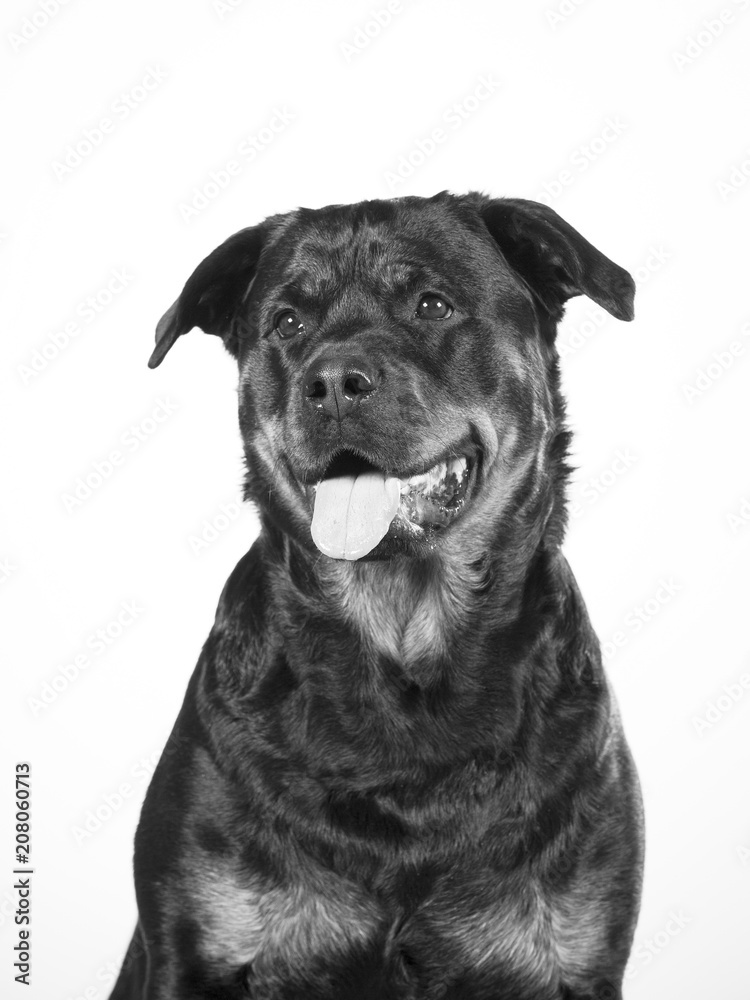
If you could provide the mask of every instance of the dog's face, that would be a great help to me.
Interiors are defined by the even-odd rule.
[[[470,547],[479,525],[498,524],[510,504],[527,506],[529,523],[542,524],[554,514],[566,438],[558,389],[554,332],[566,298],[586,293],[619,319],[632,319],[633,282],[629,275],[597,251],[551,210],[537,203],[442,194],[430,199],[408,198],[293,212],[234,235],[200,264],[159,326],[151,367],[157,366],[178,336],[195,326],[220,335],[240,366],[240,421],[248,464],[247,493],[273,521],[305,547],[337,559],[388,558],[397,554],[418,556],[443,545]]]

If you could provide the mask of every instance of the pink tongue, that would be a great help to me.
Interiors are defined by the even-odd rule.
[[[353,475],[347,475],[321,480],[316,490],[311,531],[316,546],[330,558],[356,560],[370,552],[386,534],[398,510],[400,499],[400,480],[394,477],[386,478],[381,472],[374,471]]]

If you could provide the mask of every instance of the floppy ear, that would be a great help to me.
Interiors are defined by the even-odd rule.
[[[511,266],[525,282],[553,319],[561,319],[565,300],[584,293],[618,319],[632,321],[635,284],[629,273],[608,259],[549,207],[541,203],[522,199],[497,199],[485,203],[480,212],[486,226]]]
[[[197,326],[207,333],[221,336],[228,351],[236,358],[238,351],[236,333],[233,329],[232,319],[254,276],[267,233],[267,226],[261,225],[240,231],[229,238],[200,263],[186,283],[179,297],[161,318],[156,329],[156,346],[148,362],[150,368],[157,367],[179,336]]]

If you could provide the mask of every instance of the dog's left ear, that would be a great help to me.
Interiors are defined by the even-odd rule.
[[[200,263],[186,283],[179,297],[156,325],[156,346],[148,362],[150,369],[158,366],[179,336],[197,326],[207,333],[221,336],[228,351],[237,358],[238,346],[232,322],[236,309],[252,282],[267,233],[267,226],[261,225],[240,231],[229,238]]]
[[[542,203],[521,199],[498,199],[485,202],[480,208],[480,214],[491,235],[512,267],[525,282],[554,320],[561,319],[565,300],[584,293],[620,320],[633,320],[635,284],[630,274],[607,258],[550,208]]]

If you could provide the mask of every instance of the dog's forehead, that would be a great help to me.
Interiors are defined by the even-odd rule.
[[[479,275],[498,268],[498,254],[478,219],[473,227],[451,202],[410,198],[332,206],[316,210],[302,209],[290,214],[271,252],[274,272],[282,279],[293,280],[299,291],[312,293],[328,282],[350,282],[394,285],[409,284],[425,273],[448,277],[469,287],[482,282]]]

